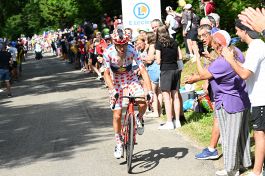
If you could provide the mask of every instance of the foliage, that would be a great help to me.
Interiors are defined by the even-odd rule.
[[[54,28],[64,28],[74,24],[85,20],[89,20],[100,24],[102,19],[103,13],[107,13],[112,17],[121,14],[121,1],[113,0],[104,1],[102,0],[63,0],[65,1],[57,0],[14,0],[10,1],[4,0],[0,0],[0,37],[2,35],[14,38],[18,36],[20,32],[30,35],[41,32],[45,28],[49,27]],[[234,31],[234,21],[241,10],[248,6],[256,7],[261,5],[259,0],[247,0],[243,1],[239,0],[225,0],[219,1],[215,0],[217,7],[217,12],[221,17],[221,28],[227,30],[232,34]],[[165,19],[165,7],[169,5],[173,7],[174,9],[177,8],[177,0],[161,0],[162,18]],[[194,0],[186,0],[187,3],[191,3],[199,16],[203,16],[203,11],[200,7],[200,0],[192,1]],[[182,10],[180,7],[178,10]]]
[[[22,34],[24,30],[23,29],[22,19],[22,15],[16,15],[9,17],[6,22],[6,27],[4,29],[4,33],[9,34],[11,34],[6,36],[8,37],[12,37],[13,36],[17,38],[18,36],[19,38],[20,34]],[[12,34],[12,36],[10,35]]]
[[[62,4],[62,1],[60,0],[40,0],[39,2],[40,12],[41,10],[40,14],[44,19],[48,25],[53,25],[56,27],[67,27],[72,24],[73,24],[73,22],[78,13],[78,9],[77,4],[74,0],[64,0]]]

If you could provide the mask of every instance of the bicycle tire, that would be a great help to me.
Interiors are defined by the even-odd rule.
[[[133,154],[134,144],[134,117],[130,114],[128,117],[128,141],[126,145],[126,154],[127,168],[127,172],[130,173],[131,171],[132,158]]]

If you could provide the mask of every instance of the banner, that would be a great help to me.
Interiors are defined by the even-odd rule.
[[[160,19],[161,21],[161,7],[160,0],[122,0],[122,6],[123,24],[124,28],[132,28],[134,34],[138,32],[140,30],[152,31],[151,26],[151,21],[155,19]]]

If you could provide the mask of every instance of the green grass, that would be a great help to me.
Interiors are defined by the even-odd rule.
[[[213,117],[212,113],[199,113],[191,111],[185,113],[185,116],[188,122],[180,128],[180,132],[183,133],[188,136],[194,141],[200,145],[203,146],[208,146],[210,141],[211,136],[211,132],[213,124]],[[185,81],[185,77],[192,74],[196,74],[197,72],[196,63],[192,63],[191,61],[184,60],[184,68],[182,72],[181,79],[181,84],[183,87]],[[197,90],[201,89],[202,85],[205,81],[200,81],[196,83],[195,89]],[[185,52],[182,48],[182,55],[185,56]]]
[[[197,142],[200,145],[204,146],[208,146],[210,141],[211,136],[211,132],[213,124],[213,118],[212,113],[199,113],[190,111],[185,113],[185,116],[188,122],[180,128],[180,131],[185,134],[192,138],[192,140]]]

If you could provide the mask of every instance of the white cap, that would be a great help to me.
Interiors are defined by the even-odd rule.
[[[93,29],[97,29],[97,24],[93,24]]]
[[[171,11],[172,9],[172,7],[171,6],[167,6],[165,10],[167,11]]]
[[[183,8],[188,10],[192,8],[192,5],[191,4],[187,4],[184,6],[185,7]]]
[[[211,13],[207,16],[210,16],[214,18],[215,22],[220,22],[220,16],[216,13]]]

